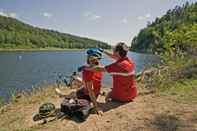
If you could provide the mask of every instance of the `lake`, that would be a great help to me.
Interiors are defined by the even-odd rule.
[[[37,87],[45,84],[49,84],[54,83],[57,77],[57,73],[61,73],[67,75],[71,74],[74,70],[75,72],[79,66],[85,64],[86,60],[86,55],[85,51],[64,51],[50,52],[52,51],[45,52],[39,51],[41,52],[0,52],[0,98],[6,101],[10,98],[13,93],[24,91],[30,91],[33,87]],[[136,65],[136,71],[139,72],[143,68],[159,62],[159,58],[155,56],[151,55],[147,55],[129,52],[129,56],[135,61]],[[103,84],[111,86],[111,80],[109,75],[105,74],[104,81],[103,79]],[[105,56],[100,62],[105,65],[113,62],[112,60]]]

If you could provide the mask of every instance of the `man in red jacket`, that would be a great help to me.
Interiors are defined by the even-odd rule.
[[[106,99],[107,101],[112,100],[116,100],[126,102],[131,101],[137,96],[137,92],[135,78],[135,65],[133,61],[127,57],[128,49],[128,48],[125,43],[121,42],[120,42],[114,48],[112,53],[101,49],[98,49],[102,52],[103,52],[111,58],[115,60],[115,62],[109,65],[105,66],[98,66],[90,68],[89,69],[89,70],[93,70],[107,72],[111,75],[112,75],[113,81],[113,86],[112,90],[108,95]]]

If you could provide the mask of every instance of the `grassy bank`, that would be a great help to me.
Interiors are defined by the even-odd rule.
[[[30,93],[24,93],[19,96],[21,97],[13,97],[9,104],[5,105],[0,108],[0,131],[52,131],[56,130],[63,131],[101,131],[118,131],[122,130],[126,131],[135,130],[146,130],[150,131],[155,130],[167,131],[172,130],[174,131],[179,130],[193,130],[197,129],[196,123],[197,121],[197,111],[196,86],[197,80],[188,80],[183,82],[178,81],[169,86],[162,86],[162,84],[154,83],[156,79],[151,74],[152,82],[147,82],[145,77],[145,81],[141,83],[140,81],[138,84],[138,90],[139,94],[137,98],[132,102],[123,104],[121,103],[105,103],[104,96],[99,96],[98,100],[99,106],[104,112],[104,116],[98,116],[95,114],[91,114],[85,122],[79,123],[69,119],[58,120],[49,122],[46,124],[36,123],[32,121],[33,115],[38,112],[39,106],[46,102],[50,102],[55,104],[58,109],[62,100],[62,99],[57,96],[54,91],[55,85],[51,85],[47,87],[43,88],[39,88],[34,90]],[[75,90],[66,89],[65,87],[64,91],[67,95],[70,93]],[[108,92],[108,89],[103,89],[102,92]],[[159,77],[163,77],[168,73],[164,73]],[[166,80],[165,83],[170,82]]]
[[[188,55],[184,55],[180,54],[175,54],[171,57],[167,56],[162,56],[163,62],[162,64],[154,67],[154,70],[145,72],[143,81],[137,83],[138,87],[138,97],[133,102],[127,103],[122,103],[112,102],[106,103],[104,100],[106,96],[99,96],[98,100],[99,106],[104,112],[104,116],[98,116],[95,114],[91,114],[85,122],[81,123],[69,119],[57,120],[49,122],[45,124],[33,122],[32,117],[37,113],[39,108],[43,103],[50,102],[55,104],[58,109],[63,98],[60,98],[56,95],[54,90],[56,86],[54,85],[49,85],[48,87],[35,89],[30,93],[24,93],[17,96],[13,96],[9,104],[0,107],[0,131],[52,131],[56,130],[63,131],[120,131],[142,130],[151,131],[155,130],[166,131],[192,131],[197,129],[197,98],[196,94],[197,90],[197,63],[196,56]],[[76,91],[65,88],[63,93],[69,94],[73,91]],[[101,91],[107,92],[110,90],[105,88]]]
[[[1,128],[0,126],[0,131],[10,131],[20,129],[22,130],[23,129],[28,125],[28,121],[31,121],[33,114],[37,112],[38,110],[39,105],[45,102],[48,102],[53,100],[56,96],[53,90],[53,86],[50,86],[46,88],[42,88],[34,90],[30,93],[26,93],[20,94],[20,97],[12,97],[12,98],[9,103],[5,105],[0,108],[0,116],[1,122],[0,121]],[[27,130],[31,130],[31,127],[30,129]],[[27,117],[28,115],[28,119]]]

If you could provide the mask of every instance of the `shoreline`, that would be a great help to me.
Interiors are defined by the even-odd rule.
[[[104,131],[113,131],[115,127],[119,130],[123,130],[128,131],[137,129],[150,130],[157,130],[160,124],[170,123],[164,127],[170,129],[174,129],[174,124],[170,124],[175,123],[176,128],[183,128],[184,124],[184,130],[189,130],[196,129],[196,125],[197,115],[197,106],[195,100],[195,94],[192,86],[185,95],[185,90],[186,86],[183,90],[178,91],[176,87],[172,90],[168,92],[166,91],[158,90],[146,87],[147,83],[145,76],[143,81],[138,81],[138,95],[133,102],[125,103],[119,103],[113,102],[109,103],[105,102],[106,95],[110,90],[109,86],[104,86],[101,90],[101,94],[105,95],[99,95],[98,100],[99,106],[105,114],[103,116],[99,116],[93,113],[89,115],[87,119],[83,123],[79,123],[72,119],[66,118],[59,120],[49,121],[45,124],[41,121],[35,122],[32,118],[38,111],[41,105],[45,103],[53,103],[58,110],[63,99],[57,95],[55,91],[56,85],[52,84],[42,87],[38,88],[34,88],[31,93],[25,92],[22,93],[17,96],[12,97],[10,102],[0,107],[0,118],[4,121],[0,121],[0,125],[2,130],[8,131],[13,130],[29,130],[34,131],[43,130],[52,131],[57,130],[64,131],[72,127],[73,131],[90,131],[95,129],[93,124],[97,125],[96,129]],[[65,87],[60,89],[67,95],[77,91],[75,89],[70,89]],[[150,74],[155,74],[153,70],[143,73],[150,77]],[[188,81],[187,85],[191,85],[196,83]],[[184,111],[179,109],[184,106]],[[134,124],[132,126],[130,123],[131,120]],[[178,87],[180,85],[175,85]],[[164,70],[161,70],[162,73]],[[184,100],[182,97],[183,94]],[[117,123],[117,119],[119,120]],[[124,126],[120,125],[124,124]]]
[[[101,95],[98,98],[98,102],[101,109],[103,110],[104,114],[103,116],[99,116],[93,113],[89,115],[85,122],[81,123],[77,122],[72,119],[66,118],[58,120],[50,121],[51,119],[45,124],[41,121],[36,122],[32,119],[34,115],[38,112],[40,106],[45,103],[53,103],[57,109],[59,109],[63,98],[61,98],[55,93],[54,89],[54,85],[50,85],[45,88],[41,88],[30,93],[23,93],[20,97],[12,99],[12,101],[6,105],[0,108],[0,119],[3,119],[0,122],[1,129],[6,131],[15,130],[19,130],[38,131],[42,130],[53,131],[55,130],[64,131],[71,128],[74,131],[89,131],[94,130],[95,125],[97,125],[96,129],[104,131],[113,131],[115,127],[119,130],[123,130],[128,131],[137,129],[150,130],[157,130],[159,125],[162,123],[171,123],[165,126],[169,129],[174,129],[174,124],[171,124],[172,122],[176,124],[176,128],[183,128],[182,124],[179,125],[179,121],[185,125],[183,130],[194,129],[196,127],[194,119],[196,119],[196,113],[192,113],[197,111],[196,105],[191,103],[183,103],[179,101],[173,96],[157,94],[148,89],[142,88],[145,86],[141,83],[139,83],[139,92],[138,97],[135,98],[133,102],[125,103],[125,104],[113,102],[109,103],[105,103],[105,96]],[[61,90],[66,94],[70,94],[76,90],[72,89],[64,88]],[[183,109],[187,114],[182,112],[179,108],[183,106],[187,106]],[[110,90],[108,90],[103,88],[102,91],[106,93]],[[189,123],[181,120],[185,118]],[[134,124],[132,126],[130,123],[131,120]],[[160,123],[156,123],[159,121]]]

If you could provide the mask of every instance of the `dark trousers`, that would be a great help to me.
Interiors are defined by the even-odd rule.
[[[82,88],[78,90],[77,90],[76,94],[78,99],[85,99],[91,102],[91,97],[90,99],[89,95],[84,94],[84,89]]]

